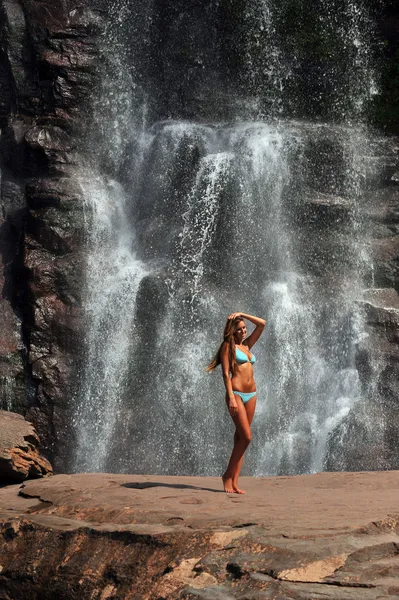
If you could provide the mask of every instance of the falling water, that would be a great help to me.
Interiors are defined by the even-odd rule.
[[[179,251],[181,268],[186,281],[191,281],[190,303],[195,303],[202,291],[201,282],[204,272],[204,254],[215,236],[217,219],[220,208],[219,196],[223,188],[233,154],[226,152],[206,155],[201,161],[194,185],[188,196],[187,203],[187,209],[182,215],[184,225],[180,236]]]
[[[15,397],[15,382],[14,378],[7,376],[3,376],[0,380],[0,386],[1,410],[13,411],[13,400]]]
[[[368,35],[372,23],[361,3],[316,3],[315,27],[321,40],[329,40],[335,61],[325,60],[310,82],[303,67],[307,60],[293,35],[282,35],[283,6],[264,0],[253,0],[229,13],[223,1],[206,3],[203,14],[179,2],[167,9],[156,4],[135,7],[145,15],[141,44],[139,31],[133,41],[124,27],[115,48],[131,64],[118,96],[123,115],[110,108],[110,88],[115,96],[115,80],[122,82],[120,55],[99,96],[99,115],[111,122],[102,126],[112,144],[103,140],[99,159],[114,175],[96,176],[87,190],[86,356],[76,416],[76,469],[169,473],[219,474],[231,447],[231,424],[226,414],[221,376],[203,372],[217,348],[226,315],[236,310],[262,315],[269,321],[264,336],[255,348],[258,401],[254,441],[247,459],[247,472],[258,475],[314,472],[324,467],[329,436],[363,397],[354,355],[364,336],[363,316],[357,302],[371,274],[361,202],[373,173],[367,162],[369,135],[362,121],[375,86]],[[134,15],[135,6],[125,3],[126,14]],[[226,37],[216,35],[217,28],[226,25]]]
[[[85,317],[87,332],[85,346],[82,384],[80,392],[84,401],[79,403],[75,419],[77,432],[76,469],[101,470],[112,447],[118,421],[123,421],[124,402],[126,398],[125,384],[134,334],[134,315],[137,292],[141,280],[146,274],[145,266],[135,256],[132,250],[134,232],[128,225],[124,204],[125,200],[123,191],[115,181],[105,181],[91,177],[91,184],[85,186],[87,223],[89,254],[87,269]],[[92,452],[94,438],[96,442],[95,454]]]

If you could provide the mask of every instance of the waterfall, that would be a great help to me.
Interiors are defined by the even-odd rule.
[[[362,214],[362,199],[376,168],[368,160],[370,136],[363,122],[368,100],[376,88],[369,37],[372,22],[361,2],[315,2],[313,39],[321,54],[319,65],[289,23],[285,5],[265,0],[251,0],[242,8],[221,0],[206,3],[200,13],[193,3],[121,5],[130,19],[144,15],[143,33],[132,36],[119,17],[113,57],[99,98],[99,113],[105,121],[100,134],[98,171],[87,190],[86,354],[75,419],[77,469],[151,473],[220,474],[231,446],[232,428],[225,407],[221,376],[203,372],[219,344],[226,315],[237,310],[264,316],[268,322],[264,336],[255,348],[258,403],[253,444],[246,460],[247,472],[255,475],[308,473],[324,469],[329,436],[361,400],[364,393],[356,366],[356,352],[365,335],[362,311],[357,303],[373,272]],[[110,89],[120,102],[110,108]],[[130,63],[122,78],[121,57]],[[295,5],[304,23],[305,5]],[[101,174],[103,165],[114,174]],[[314,69],[313,80],[304,66]]]
[[[13,378],[8,376],[3,376],[0,380],[0,386],[2,402],[1,403],[1,410],[13,411],[13,400],[15,396],[15,392],[14,390],[15,386],[15,382]]]
[[[107,456],[112,446],[118,423],[123,421],[124,403],[126,399],[125,381],[127,376],[134,337],[134,315],[137,293],[140,282],[146,274],[145,267],[132,250],[135,232],[128,227],[125,204],[126,199],[120,186],[114,181],[95,180],[92,174],[89,185],[83,186],[85,192],[89,253],[87,266],[85,320],[87,331],[85,342],[82,384],[80,392],[83,401],[79,403],[75,418],[75,425],[77,432],[76,469],[98,470],[104,467]]]

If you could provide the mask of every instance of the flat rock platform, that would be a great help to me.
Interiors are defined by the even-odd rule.
[[[248,492],[244,495],[224,494],[220,478],[97,474],[59,475],[0,488],[0,522],[2,537],[0,549],[0,600],[79,599],[84,600],[190,598],[217,600],[229,599],[366,600],[392,598],[399,600],[399,471],[362,473],[327,473],[290,477],[240,478],[240,485]]]

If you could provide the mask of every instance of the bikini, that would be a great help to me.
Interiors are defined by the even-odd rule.
[[[248,357],[243,351],[236,347],[236,360],[238,364],[250,363],[253,365],[256,361],[256,357],[252,354],[250,360]],[[249,393],[245,393],[234,390],[233,391],[234,394],[240,396],[244,404],[248,402],[252,398],[256,395],[256,391]]]

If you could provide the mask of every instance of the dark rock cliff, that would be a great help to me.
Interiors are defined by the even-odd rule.
[[[0,363],[1,407],[22,413],[35,424],[46,453],[51,459],[62,456],[63,448],[60,441],[65,423],[64,412],[72,398],[71,375],[78,358],[80,322],[80,289],[82,278],[81,242],[83,233],[82,210],[82,195],[76,177],[84,161],[82,157],[82,142],[85,125],[89,117],[98,56],[96,40],[100,31],[100,15],[72,2],[36,2],[32,0],[3,0],[1,4],[0,92],[1,146],[1,258],[2,316],[0,328]]]

